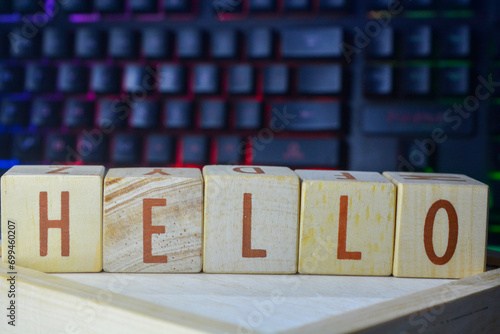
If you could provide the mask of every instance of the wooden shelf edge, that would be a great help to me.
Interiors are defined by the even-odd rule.
[[[180,333],[235,333],[238,326],[220,321],[152,303],[142,300],[99,289],[33,270],[16,266],[16,285],[17,304],[19,317],[24,313],[15,328],[7,325],[7,321],[0,321],[0,333],[22,333],[14,330],[23,325],[33,329],[43,324],[43,333],[59,333],[68,332],[87,332],[108,334],[165,333],[171,332]],[[9,284],[7,280],[10,271],[7,264],[0,262],[0,291],[7,293]],[[116,285],[120,284],[120,274],[116,274]]]
[[[351,311],[311,324],[286,331],[286,333],[298,334],[306,332],[323,333],[397,333],[401,334],[416,333],[498,333],[500,326],[500,269],[495,269],[478,275],[448,283],[437,287],[356,310]]]

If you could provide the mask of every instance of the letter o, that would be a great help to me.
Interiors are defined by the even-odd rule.
[[[424,244],[426,253],[430,261],[436,265],[443,265],[449,262],[453,256],[456,249],[458,238],[458,217],[455,209],[451,202],[441,199],[432,204],[427,213],[424,228]],[[435,217],[437,213],[441,209],[445,209],[448,215],[449,229],[447,250],[442,257],[437,256],[434,250],[433,239],[433,233]]]

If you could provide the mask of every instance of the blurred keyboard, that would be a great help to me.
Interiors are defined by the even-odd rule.
[[[500,2],[491,0],[126,0],[0,0],[0,171],[18,163],[29,164],[51,163],[102,164],[108,166],[201,166],[205,164],[272,164],[299,167],[363,170],[407,170],[464,173],[492,185],[492,227],[500,224],[500,174],[500,83]],[[500,227],[489,238],[499,242]]]

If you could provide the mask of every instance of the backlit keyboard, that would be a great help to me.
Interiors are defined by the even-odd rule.
[[[74,164],[103,164],[108,167],[131,166],[201,166],[207,164],[267,164],[314,168],[364,170],[411,170],[466,174],[491,184],[493,233],[490,238],[500,245],[500,193],[500,66],[500,3],[491,0],[88,0],[0,0],[0,169],[4,170],[15,164],[69,163]]]

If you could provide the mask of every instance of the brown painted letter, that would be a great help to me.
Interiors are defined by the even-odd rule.
[[[424,244],[426,253],[431,262],[437,265],[443,265],[449,262],[453,256],[456,249],[458,237],[458,219],[456,211],[452,203],[446,200],[437,200],[430,208],[426,216],[424,228]],[[435,217],[437,213],[441,209],[445,209],[448,215],[449,226],[448,245],[445,254],[441,257],[437,256],[434,250],[433,243],[433,232]]]
[[[341,172],[341,174],[345,177],[338,177],[335,179],[342,180],[356,180],[356,178],[351,174],[347,172]]]
[[[349,252],[346,250],[347,228],[348,201],[348,196],[341,196],[340,199],[339,223],[338,242],[337,259],[361,260],[362,256],[362,252]]]
[[[157,174],[164,175],[171,175],[165,172],[164,173],[162,169],[154,169],[153,171],[145,174],[143,175],[153,175],[159,173]]]
[[[235,167],[237,168],[233,168],[233,171],[245,174],[265,174],[265,172],[259,167]],[[249,168],[254,170],[252,171],[245,171],[241,170],[244,168]]]
[[[69,221],[69,192],[63,191],[61,194],[61,220],[48,220],[48,207],[47,192],[40,192],[39,197],[39,206],[40,228],[40,256],[44,257],[47,256],[48,250],[48,228],[61,228],[61,256],[65,257],[69,256],[70,250]]]
[[[248,193],[244,193],[243,208],[243,233],[242,256],[245,258],[266,258],[267,254],[266,250],[256,249],[251,249],[251,233],[252,211],[252,194]]]
[[[167,263],[167,256],[153,255],[152,252],[152,234],[161,234],[165,233],[165,226],[152,226],[152,206],[166,206],[166,199],[143,199],[143,263]]]
[[[67,170],[71,168],[72,167],[60,167],[62,168],[58,168],[58,169],[47,172],[46,174],[69,174],[68,172],[64,172],[62,171]]]

